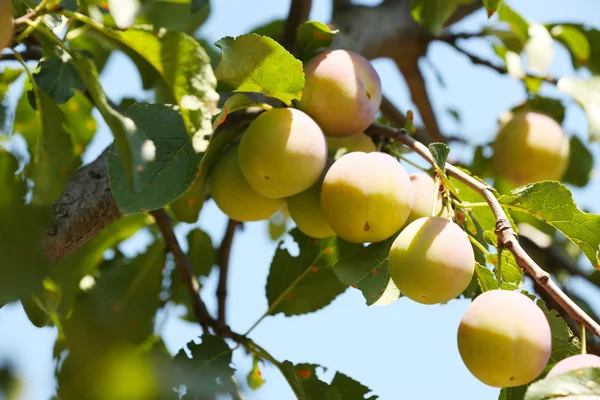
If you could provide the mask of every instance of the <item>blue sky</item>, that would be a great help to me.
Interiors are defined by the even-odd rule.
[[[267,317],[250,336],[279,360],[316,363],[328,368],[325,378],[330,378],[336,370],[351,376],[369,387],[384,400],[395,399],[497,399],[498,390],[484,385],[471,376],[461,361],[456,346],[456,328],[469,301],[455,301],[439,306],[425,306],[403,299],[384,307],[367,307],[359,291],[350,289],[321,311],[298,317]],[[498,115],[525,100],[525,92],[518,82],[483,67],[473,66],[468,59],[444,44],[434,44],[422,64],[429,91],[442,128],[451,134],[459,134],[473,143],[485,143],[494,138]],[[233,246],[228,301],[229,322],[235,331],[245,332],[267,308],[264,289],[269,265],[277,244],[268,239],[266,223],[246,223],[245,231],[237,233]],[[32,326],[17,303],[0,309],[0,362],[6,358],[15,364],[25,383],[24,400],[48,399],[54,391],[52,349],[56,331],[51,328],[38,329]],[[268,0],[213,0],[213,13],[198,34],[212,42],[223,36],[237,36],[254,27],[286,16],[290,1]],[[512,0],[508,3],[529,19],[541,22],[575,22],[598,25],[594,18],[600,15],[600,3],[593,0]],[[113,56],[102,76],[102,82],[110,98],[117,99],[141,93],[141,83],[132,65],[124,56]],[[167,308],[157,319],[169,350],[174,353],[201,333],[197,326],[177,319],[179,308]],[[403,109],[413,108],[405,83],[388,60],[374,60],[374,64],[381,77],[385,95]],[[267,382],[258,392],[247,392],[247,399],[276,400],[293,399],[293,394],[276,368],[264,367],[263,375]],[[210,201],[202,212],[199,225],[208,232],[217,245],[224,233],[226,218]],[[564,126],[568,134],[587,138],[587,119],[579,107],[569,100]],[[600,186],[596,175],[586,190],[573,190],[580,207],[599,213]],[[557,44],[550,74],[558,76],[574,74],[565,50]],[[86,154],[86,161],[93,160],[113,138],[102,123],[99,134]],[[215,291],[217,274],[213,273],[204,283],[202,293],[211,311],[216,311]],[[327,22],[331,12],[329,0],[316,0],[310,18]],[[487,24],[484,12],[478,12],[457,26],[464,30],[475,31]],[[234,362],[239,371],[238,379],[243,382],[252,362],[242,353],[235,353]],[[479,40],[464,46],[482,56],[493,57],[492,49]],[[135,253],[147,243],[143,234],[131,240],[125,250]],[[467,160],[471,153],[467,148],[455,146],[450,156]],[[460,125],[447,112],[448,107],[458,110],[462,117]],[[567,98],[549,86],[543,86],[543,94]],[[583,286],[584,293],[596,305],[600,305],[592,290]],[[445,88],[436,81],[432,64],[444,78]],[[178,229],[181,240],[192,226]],[[595,158],[600,155],[595,144],[592,148]]]

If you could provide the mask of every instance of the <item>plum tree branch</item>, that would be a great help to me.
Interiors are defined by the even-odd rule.
[[[192,308],[195,316],[205,333],[209,333],[209,326],[211,326],[213,320],[205,304],[200,296],[198,282],[194,276],[193,269],[187,257],[182,250],[174,233],[171,219],[164,209],[161,209],[149,212],[154,218],[158,227],[162,234],[166,250],[172,253],[182,282],[186,287],[192,304]]]
[[[220,270],[219,282],[216,294],[218,299],[218,318],[217,322],[220,324],[226,324],[226,304],[227,288],[228,274],[230,254],[235,232],[235,231],[240,222],[230,219],[229,219],[225,234],[221,243],[218,255],[218,263]]]
[[[281,43],[288,51],[293,52],[296,41],[298,27],[308,19],[312,5],[312,0],[292,0],[289,12],[288,17],[285,23]]]
[[[600,338],[600,325],[587,314],[554,283],[549,274],[540,267],[525,251],[521,246],[509,220],[503,208],[495,196],[491,187],[485,183],[480,181],[453,165],[446,163],[445,169],[447,173],[470,187],[477,192],[485,199],[494,215],[496,222],[495,232],[501,245],[513,254],[518,265],[526,271],[573,319],[582,324]],[[433,166],[434,160],[428,148],[407,134],[404,129],[396,129],[375,123],[367,130],[368,134],[384,136],[402,143],[415,152]]]

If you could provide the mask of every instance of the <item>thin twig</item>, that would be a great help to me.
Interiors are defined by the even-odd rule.
[[[312,4],[312,0],[292,0],[289,12],[288,17],[285,23],[283,35],[280,43],[290,52],[294,51],[296,40],[298,27],[308,19]]]
[[[473,54],[457,45],[454,37],[443,37],[437,39],[449,44],[456,49],[456,50],[469,58],[473,64],[481,65],[487,67],[496,71],[502,74],[508,74],[509,72],[507,68],[502,66],[497,65],[474,54]],[[543,81],[555,85],[559,84],[557,78],[545,75],[539,75],[531,73],[525,73],[525,76],[529,78],[541,79]]]
[[[446,163],[446,172],[479,193],[486,201],[490,207],[496,220],[496,227],[495,232],[501,245],[513,254],[518,265],[527,271],[538,284],[551,295],[554,300],[574,319],[584,325],[597,336],[600,337],[600,325],[589,316],[554,283],[547,272],[542,269],[522,248],[503,208],[495,196],[491,187],[450,164]],[[367,134],[381,135],[399,141],[418,154],[432,165],[434,165],[434,160],[428,148],[408,135],[404,129],[396,129],[375,123],[367,130]]]
[[[22,60],[27,61],[39,61],[43,54],[40,46],[31,46],[23,51],[18,53]],[[5,54],[0,54],[0,61],[18,61],[16,55],[13,53],[9,53]]]
[[[171,219],[163,208],[150,212],[154,219],[162,234],[166,249],[173,254],[176,266],[180,274],[180,278],[185,285],[189,294],[192,305],[193,312],[205,333],[209,334],[209,328],[212,324],[213,319],[209,313],[205,304],[201,298],[199,292],[199,286],[198,282],[194,277],[193,269],[181,248],[173,230]]]
[[[216,292],[218,300],[218,317],[217,324],[226,324],[226,301],[227,291],[228,269],[231,249],[236,227],[240,223],[234,220],[230,219],[229,220],[226,231],[219,250],[218,260],[218,264],[220,268],[220,274],[218,287]]]

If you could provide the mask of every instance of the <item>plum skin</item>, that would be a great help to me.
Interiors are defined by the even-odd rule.
[[[316,182],[324,170],[327,158],[327,144],[322,131],[315,121],[302,111],[291,108],[275,108],[261,114],[251,123],[242,137],[238,155],[240,168],[246,180],[253,189],[264,196],[271,198],[282,198],[291,196],[306,190]]]
[[[377,150],[375,145],[369,136],[362,132],[357,134],[349,136],[326,136],[329,152],[335,152],[343,148],[347,152],[361,151],[367,153],[373,152]]]
[[[434,179],[428,174],[424,172],[411,173],[409,177],[410,177],[413,187],[414,197],[413,206],[407,222],[407,224],[423,217],[430,216],[432,211],[432,204],[434,196]],[[440,215],[443,206],[442,197],[438,190],[436,190],[437,194],[435,207],[434,211],[434,215],[439,216],[446,216],[445,212]]]
[[[571,356],[560,361],[550,370],[546,376],[546,378],[559,375],[565,373],[584,368],[600,368],[600,357],[592,354],[581,354],[577,355]]]
[[[321,205],[323,213],[329,224],[338,236],[347,241],[355,243],[378,242],[389,238],[401,228],[410,214],[413,198],[413,192],[408,174],[402,165],[390,155],[379,152],[353,152],[345,154],[333,163],[325,175],[321,192]]]
[[[252,189],[245,179],[239,167],[238,159],[239,143],[234,143],[227,148],[212,168],[209,175],[208,183],[211,196],[219,208],[227,215],[234,220],[242,222],[263,220],[269,218],[282,207],[284,203],[284,199],[272,199],[264,196]]]
[[[296,224],[300,231],[309,236],[316,238],[324,238],[334,236],[335,233],[327,221],[321,209],[320,198],[322,185],[322,181],[318,181],[315,185],[304,191],[287,199],[287,204],[288,210],[292,219]]]
[[[355,52],[343,50],[327,50],[316,55],[304,65],[305,79],[305,84],[299,104],[299,108],[316,120],[327,136],[347,136],[357,134],[364,131],[374,120],[382,100],[381,81],[376,71],[367,59]]]
[[[483,383],[493,387],[511,387],[523,385],[532,382],[542,373],[549,360],[552,348],[552,339],[549,324],[542,310],[528,297],[522,293],[505,290],[492,290],[483,293],[474,299],[462,317],[458,330],[457,340],[459,352],[464,363],[471,373]]]
[[[475,262],[474,253],[467,235],[459,226],[449,219],[441,217],[422,217],[408,224],[395,239],[390,249],[388,263],[390,275],[400,292],[412,300],[422,304],[438,304],[452,300],[463,292],[472,280]]]
[[[518,186],[544,180],[561,180],[567,168],[569,160],[569,140],[559,124],[552,118],[542,113],[521,111],[515,114],[501,126],[493,145],[494,153],[492,158],[493,164],[498,173],[511,183]]]

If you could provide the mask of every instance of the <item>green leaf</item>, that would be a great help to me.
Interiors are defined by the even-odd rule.
[[[522,386],[503,388],[500,393],[498,400],[523,400],[528,386],[522,384]]]
[[[331,383],[331,386],[337,389],[341,396],[342,400],[375,400],[379,398],[378,396],[374,395],[368,397],[364,397],[372,391],[367,387],[361,384],[355,380],[337,371]]]
[[[486,9],[488,16],[488,18],[490,18],[499,10],[503,3],[503,0],[483,0],[484,5]]]
[[[590,56],[590,43],[584,33],[579,29],[573,26],[563,25],[556,25],[550,28],[550,32],[552,36],[565,46],[565,47],[571,54],[575,69],[584,64],[586,64]]]
[[[231,366],[232,360],[232,350],[222,338],[205,334],[201,337],[202,341],[199,345],[192,341],[186,345],[187,349],[191,354],[191,358],[188,357],[184,349],[181,349],[174,358],[174,368],[177,373],[174,384],[182,384],[186,385],[187,389],[186,397],[197,398],[212,396],[219,393],[228,393],[232,385],[231,379],[235,371]]]
[[[95,31],[84,25],[80,30],[76,31],[77,35],[73,35],[73,31],[68,35],[66,37],[69,47],[83,53],[92,58],[99,72],[102,72],[112,52],[112,49],[109,43],[100,35]]]
[[[529,38],[524,49],[527,59],[527,64],[530,70],[538,74],[542,75],[547,73],[554,58],[554,42],[552,37],[548,31],[543,25],[535,23],[531,23],[528,29]]]
[[[560,315],[556,309],[549,310],[541,299],[536,300],[534,296],[529,295],[543,311],[549,323],[552,336],[552,352],[550,358],[550,363],[556,363],[567,357],[581,353],[581,342],[573,333],[562,317]]]
[[[331,30],[328,26],[321,22],[317,21],[307,21],[299,26],[297,33],[297,38],[296,51],[300,60],[305,62],[317,54],[320,49],[325,49],[330,47],[334,37],[340,30]]]
[[[304,75],[301,62],[295,58],[276,41],[268,37],[255,34],[247,34],[236,38],[226,37],[219,40],[216,44],[222,51],[221,60],[215,72],[220,86],[224,91],[247,92],[258,92],[280,100],[290,106],[293,100],[300,99],[304,84]]]
[[[27,185],[19,176],[15,174],[19,167],[17,159],[0,146],[0,200],[0,254],[2,254],[2,261],[0,265],[0,307],[7,303],[26,297],[40,288],[44,270],[49,267],[47,262],[39,250],[43,238],[50,221],[49,207],[40,207],[25,204],[25,196],[27,192]]]
[[[67,129],[71,135],[74,146],[74,151],[77,156],[81,156],[90,142],[92,141],[97,129],[97,123],[92,114],[93,106],[86,96],[79,92],[75,92],[74,96],[65,104],[59,106],[63,113]]]
[[[562,179],[563,182],[569,184],[579,187],[583,187],[587,185],[592,175],[594,161],[592,153],[590,151],[580,139],[576,136],[572,136],[570,140],[570,151],[569,164],[565,173]]]
[[[31,151],[33,158],[32,162],[27,169],[30,176],[34,183],[32,203],[42,205],[51,204],[61,195],[71,175],[80,164],[80,158],[76,156],[70,133],[66,129],[66,120],[64,114],[50,96],[34,87],[37,110],[37,119],[41,130],[38,137],[33,141]]]
[[[567,93],[574,97],[584,109],[588,117],[589,135],[589,142],[600,142],[600,77],[594,77],[586,79],[571,77],[564,77],[559,80],[557,85],[558,89]]]
[[[356,288],[361,291],[366,301],[368,306],[374,305],[380,303],[389,304],[400,297],[400,293],[393,283],[389,274],[388,265],[388,259],[390,247],[395,239],[395,235],[392,238],[378,243],[372,243],[365,247],[361,244],[356,244],[347,242],[338,238],[338,244],[339,260],[334,266],[333,271],[342,283]]]
[[[133,343],[142,343],[152,334],[155,314],[161,303],[159,296],[162,288],[162,268],[165,262],[165,256],[164,245],[159,241],[150,246],[145,252],[131,260],[118,257],[106,263],[94,285],[91,289],[79,298],[75,305],[72,316],[64,324],[66,336],[70,337],[69,332],[83,340],[87,338],[93,342],[116,341],[123,340]]]
[[[145,7],[143,15],[137,18],[135,25],[150,24],[154,26],[154,30],[157,31],[162,28],[171,31],[178,31],[187,33],[193,35],[206,21],[210,13],[210,5],[208,0],[203,0],[197,5],[198,9],[193,12],[194,3],[190,4],[190,0],[154,0]]]
[[[254,101],[245,95],[240,93],[235,93],[225,101],[221,110],[217,115],[214,120],[213,125],[214,130],[223,123],[224,123],[228,115],[236,111],[251,107],[257,107],[262,108],[266,110],[272,109],[272,107],[266,104],[262,103],[258,103]]]
[[[461,2],[458,0],[411,0],[411,14],[416,21],[422,24],[425,29],[438,36],[442,31],[446,22],[452,15]]]
[[[494,273],[484,266],[476,262],[475,267],[475,272],[478,280],[479,286],[482,292],[498,289],[498,282]],[[502,284],[501,286],[502,290],[515,290],[519,288],[512,283],[503,280]]]
[[[560,398],[566,400],[590,400],[600,397],[600,368],[583,368],[578,370],[555,376],[538,381],[534,383],[529,387],[525,396],[524,400],[548,400]]]
[[[127,113],[137,126],[145,132],[147,139],[143,146],[143,151],[146,163],[139,173],[141,184],[141,191],[133,192],[128,184],[118,156],[113,153],[109,153],[108,166],[111,189],[120,211],[126,214],[140,213],[161,208],[170,203],[185,192],[194,180],[202,154],[195,153],[179,112],[172,106],[153,104],[136,104],[129,109]]]
[[[514,190],[512,195],[504,195],[499,198],[500,203],[505,205],[512,209],[528,213],[553,226],[559,230],[583,251],[594,267],[600,267],[598,253],[600,246],[600,215],[583,213],[574,202],[570,191],[560,183],[555,181],[543,181],[518,188]]]
[[[261,36],[267,36],[272,38],[277,41],[280,40],[285,28],[286,20],[284,19],[277,19],[270,22],[261,25],[251,29],[249,33],[255,33]]]
[[[134,192],[139,190],[140,180],[138,168],[144,168],[144,162],[142,158],[141,149],[145,136],[143,132],[139,130],[131,118],[127,117],[117,110],[109,102],[99,80],[98,72],[94,63],[90,60],[76,55],[74,62],[90,96],[93,102],[113,133],[122,167]]]
[[[513,284],[516,286],[520,286],[523,276],[522,269],[518,266],[513,254],[507,250],[502,251],[502,263],[501,267],[502,271],[502,280]],[[488,230],[484,232],[484,237],[485,241],[495,247],[498,245],[496,233]],[[494,269],[497,267],[497,254],[494,254],[485,258],[487,262],[495,266]]]
[[[192,13],[196,13],[209,4],[209,0],[191,0],[191,11]]]
[[[448,146],[443,143],[431,143],[428,147],[433,157],[435,163],[438,168],[443,172],[445,168],[445,163],[450,150]]]
[[[267,280],[266,291],[269,307],[267,315],[275,315],[281,312],[288,316],[308,313],[316,311],[326,306],[345,290],[346,286],[338,280],[332,268],[338,261],[338,240],[336,236],[324,239],[315,239],[302,234],[297,228],[288,232],[299,247],[299,254],[294,257],[284,245],[285,239],[281,242],[275,253]]]
[[[561,125],[563,121],[565,116],[565,108],[561,101],[557,99],[540,96],[536,95],[517,107],[515,107],[511,110],[512,112],[528,110],[539,111],[544,113],[548,115],[554,119]]]
[[[75,67],[67,55],[60,57],[56,55],[41,59],[38,70],[33,76],[38,87],[50,96],[53,101],[59,104],[65,104],[74,94],[74,90],[83,91],[84,85]]]
[[[499,20],[507,23],[510,27],[512,32],[513,32],[518,36],[522,43],[526,43],[529,38],[529,25],[527,21],[512,8],[504,2],[498,11]]]

